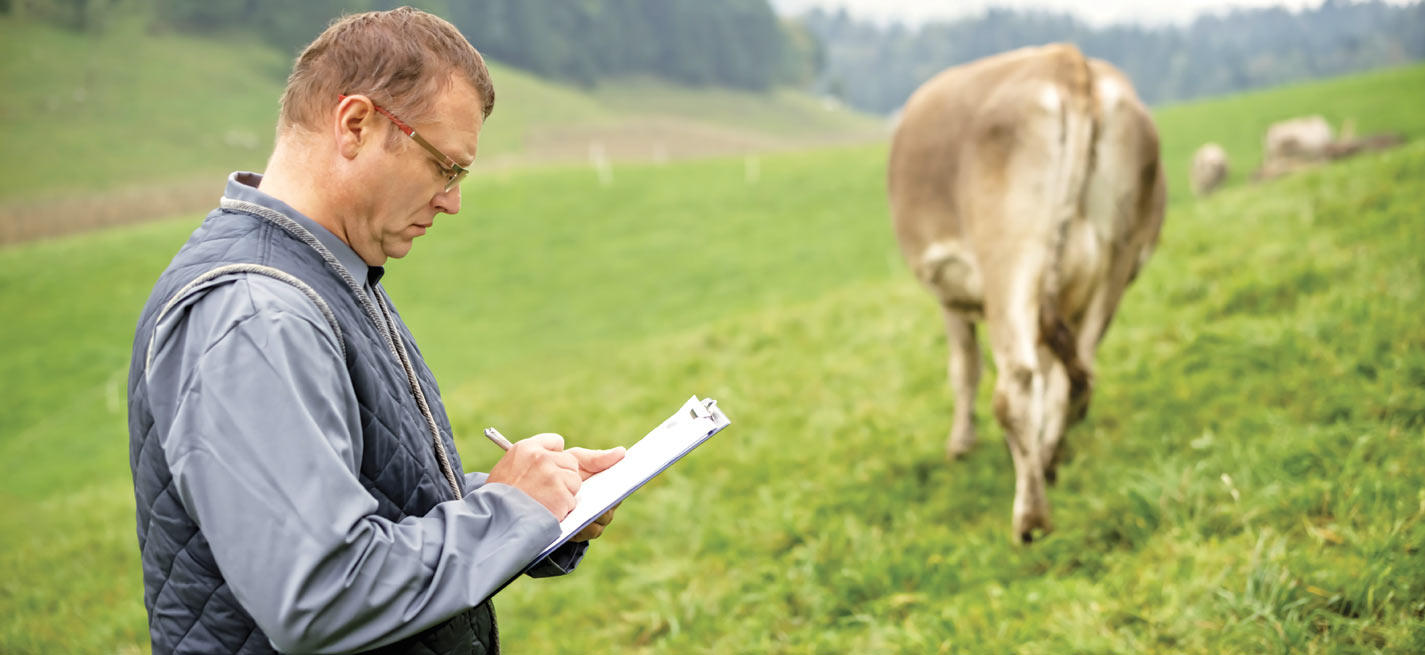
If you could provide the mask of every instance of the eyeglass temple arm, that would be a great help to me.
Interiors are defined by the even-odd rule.
[[[374,109],[390,120],[405,134],[414,140],[426,150],[437,157],[447,166],[457,171],[467,171],[467,169],[440,151],[418,134],[415,130],[386,109],[372,102]],[[340,94],[339,99],[345,100],[348,96]]]

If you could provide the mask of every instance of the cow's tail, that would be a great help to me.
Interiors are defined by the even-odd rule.
[[[1058,63],[1062,68],[1057,78],[1063,82],[1059,90],[1063,98],[1060,104],[1060,146],[1050,211],[1052,223],[1049,265],[1041,294],[1040,319],[1040,339],[1064,365],[1070,382],[1071,397],[1077,397],[1087,390],[1091,382],[1088,371],[1078,357],[1077,340],[1061,313],[1059,301],[1063,283],[1062,277],[1063,259],[1071,224],[1082,215],[1085,189],[1094,164],[1094,148],[1099,120],[1092,73],[1087,59],[1075,48],[1067,45]]]

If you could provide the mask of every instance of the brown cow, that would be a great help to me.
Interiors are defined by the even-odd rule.
[[[1087,410],[1094,354],[1124,291],[1156,246],[1166,197],[1156,127],[1126,76],[1105,62],[1087,59],[1071,44],[1016,50],[946,70],[911,95],[895,134],[889,162],[888,188],[895,229],[905,259],[942,307],[950,344],[949,375],[956,407],[947,447],[952,457],[968,452],[976,440],[973,412],[981,365],[974,322],[985,321],[997,372],[993,404],[1016,469],[1016,490],[1012,516],[1014,535],[1024,542],[1052,529],[1044,484],[1053,480],[1062,433]]]

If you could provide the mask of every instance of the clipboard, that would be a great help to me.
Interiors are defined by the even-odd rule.
[[[669,417],[632,446],[627,448],[625,457],[616,464],[584,481],[575,496],[576,506],[560,523],[561,534],[542,551],[521,573],[528,571],[585,527],[715,434],[731,424],[714,399],[699,399],[695,394]]]

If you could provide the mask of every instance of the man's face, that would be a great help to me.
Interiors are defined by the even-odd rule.
[[[350,218],[347,229],[350,245],[369,265],[381,265],[388,258],[401,258],[409,252],[415,239],[432,227],[437,213],[457,214],[461,206],[461,192],[458,184],[446,190],[448,171],[437,157],[397,130],[397,126],[379,114],[374,117],[398,133],[394,147],[385,142],[373,144],[380,151],[370,162],[360,188],[352,190],[367,201]],[[411,125],[420,136],[459,165],[468,167],[474,160],[483,123],[480,98],[469,84],[456,80],[436,99],[431,120]]]

